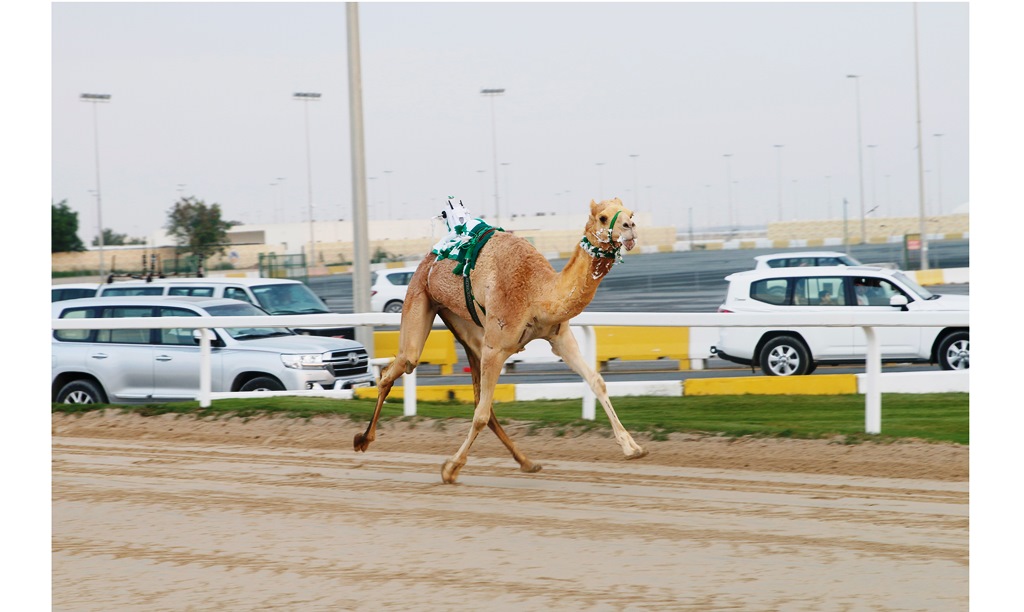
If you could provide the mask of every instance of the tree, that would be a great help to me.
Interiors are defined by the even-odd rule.
[[[138,245],[142,245],[146,244],[146,239],[137,237],[131,238],[125,234],[117,233],[108,228],[104,228],[103,233],[103,242],[105,246]],[[96,246],[100,245],[98,236],[93,238],[92,245]]]
[[[69,209],[66,199],[57,204],[51,203],[51,252],[77,252],[84,251],[85,247],[78,235],[78,213]]]
[[[221,210],[219,204],[214,203],[208,206],[203,201],[193,197],[182,197],[169,212],[169,218],[165,228],[175,240],[179,250],[193,255],[202,262],[215,253],[224,253],[227,240],[227,230],[239,223],[221,220]]]

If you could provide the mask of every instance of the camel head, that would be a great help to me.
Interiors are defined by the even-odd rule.
[[[611,200],[605,200],[599,203],[591,201],[591,213],[587,223],[585,234],[597,245],[604,249],[617,250],[622,246],[628,251],[634,249],[638,237],[635,225],[633,221],[633,212],[624,206],[618,197]]]

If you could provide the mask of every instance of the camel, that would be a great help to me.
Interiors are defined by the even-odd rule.
[[[635,459],[647,454],[620,422],[609,399],[604,380],[584,359],[567,322],[587,308],[604,276],[621,257],[620,249],[632,250],[638,240],[632,212],[617,198],[596,203],[592,201],[583,237],[560,273],[524,238],[502,231],[494,231],[480,250],[474,263],[463,264],[432,251],[421,261],[410,282],[401,315],[398,354],[381,375],[376,406],[366,431],[355,435],[354,447],[357,452],[365,451],[374,438],[382,406],[398,376],[415,370],[435,317],[439,316],[464,348],[471,368],[475,406],[470,432],[458,451],[441,466],[442,482],[452,484],[467,461],[470,449],[479,432],[487,425],[510,451],[524,473],[533,473],[542,469],[521,452],[496,419],[492,406],[494,390],[505,361],[532,340],[542,338],[549,342],[554,353],[587,382],[608,416],[615,438],[626,458]]]

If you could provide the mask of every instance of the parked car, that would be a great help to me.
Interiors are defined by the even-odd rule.
[[[417,267],[406,267],[402,268],[388,269],[376,271],[371,290],[370,308],[373,312],[401,313],[409,283]]]
[[[858,266],[863,264],[854,258],[841,252],[827,251],[808,251],[802,252],[778,253],[755,256],[755,269],[794,267],[823,266],[843,265],[848,266]]]
[[[882,311],[969,311],[969,296],[933,294],[898,270],[861,266],[820,267],[763,269],[736,273],[725,278],[729,283],[726,299],[718,311],[727,313],[826,312],[871,310]],[[722,327],[718,343],[710,351],[723,359],[745,365],[758,365],[766,375],[781,376],[809,374],[820,364],[863,363],[866,355],[866,336],[857,327],[826,327],[756,328]],[[934,362],[946,370],[969,369],[969,328],[905,327],[881,327],[877,329],[883,362]]]
[[[199,389],[200,365],[198,331],[191,328],[153,329],[57,330],[52,333],[52,401],[60,403],[140,403],[195,399]],[[285,328],[254,326],[213,330],[211,350],[211,389],[216,392],[311,389],[315,383],[326,389],[344,389],[375,384],[366,350],[360,343],[347,339],[299,335]],[[52,303],[53,319],[81,318],[255,316],[268,316],[264,309],[233,299],[217,298],[138,296],[85,298]]]
[[[329,307],[305,284],[299,280],[255,277],[224,277],[182,278],[176,277],[163,279],[116,281],[100,285],[98,296],[190,296],[228,298],[245,301],[258,306],[272,315],[297,315],[330,313]],[[354,327],[329,328],[319,327],[296,327],[295,331],[304,335],[310,335],[355,338]]]
[[[51,302],[82,298],[95,296],[102,284],[93,282],[95,283],[74,283],[58,284],[52,285],[51,294]]]

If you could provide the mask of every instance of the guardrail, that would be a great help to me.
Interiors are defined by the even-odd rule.
[[[881,352],[875,327],[969,327],[969,312],[894,312],[797,314],[787,313],[751,314],[729,313],[583,313],[570,321],[570,325],[582,328],[581,353],[596,370],[597,355],[595,326],[650,327],[862,327],[867,343],[865,399],[865,432],[871,434],[881,433]],[[52,329],[162,329],[185,328],[200,330],[200,387],[197,398],[203,408],[211,404],[211,328],[251,327],[257,320],[260,327],[282,327],[391,326],[400,325],[401,315],[397,313],[332,314],[315,315],[251,317],[177,317],[101,319],[52,319]],[[589,386],[585,386],[582,407],[582,419],[595,419],[595,396]],[[405,413],[415,415],[415,379],[413,375],[406,378]],[[436,317],[434,327],[443,328],[442,322]],[[291,394],[298,392],[277,392]]]

